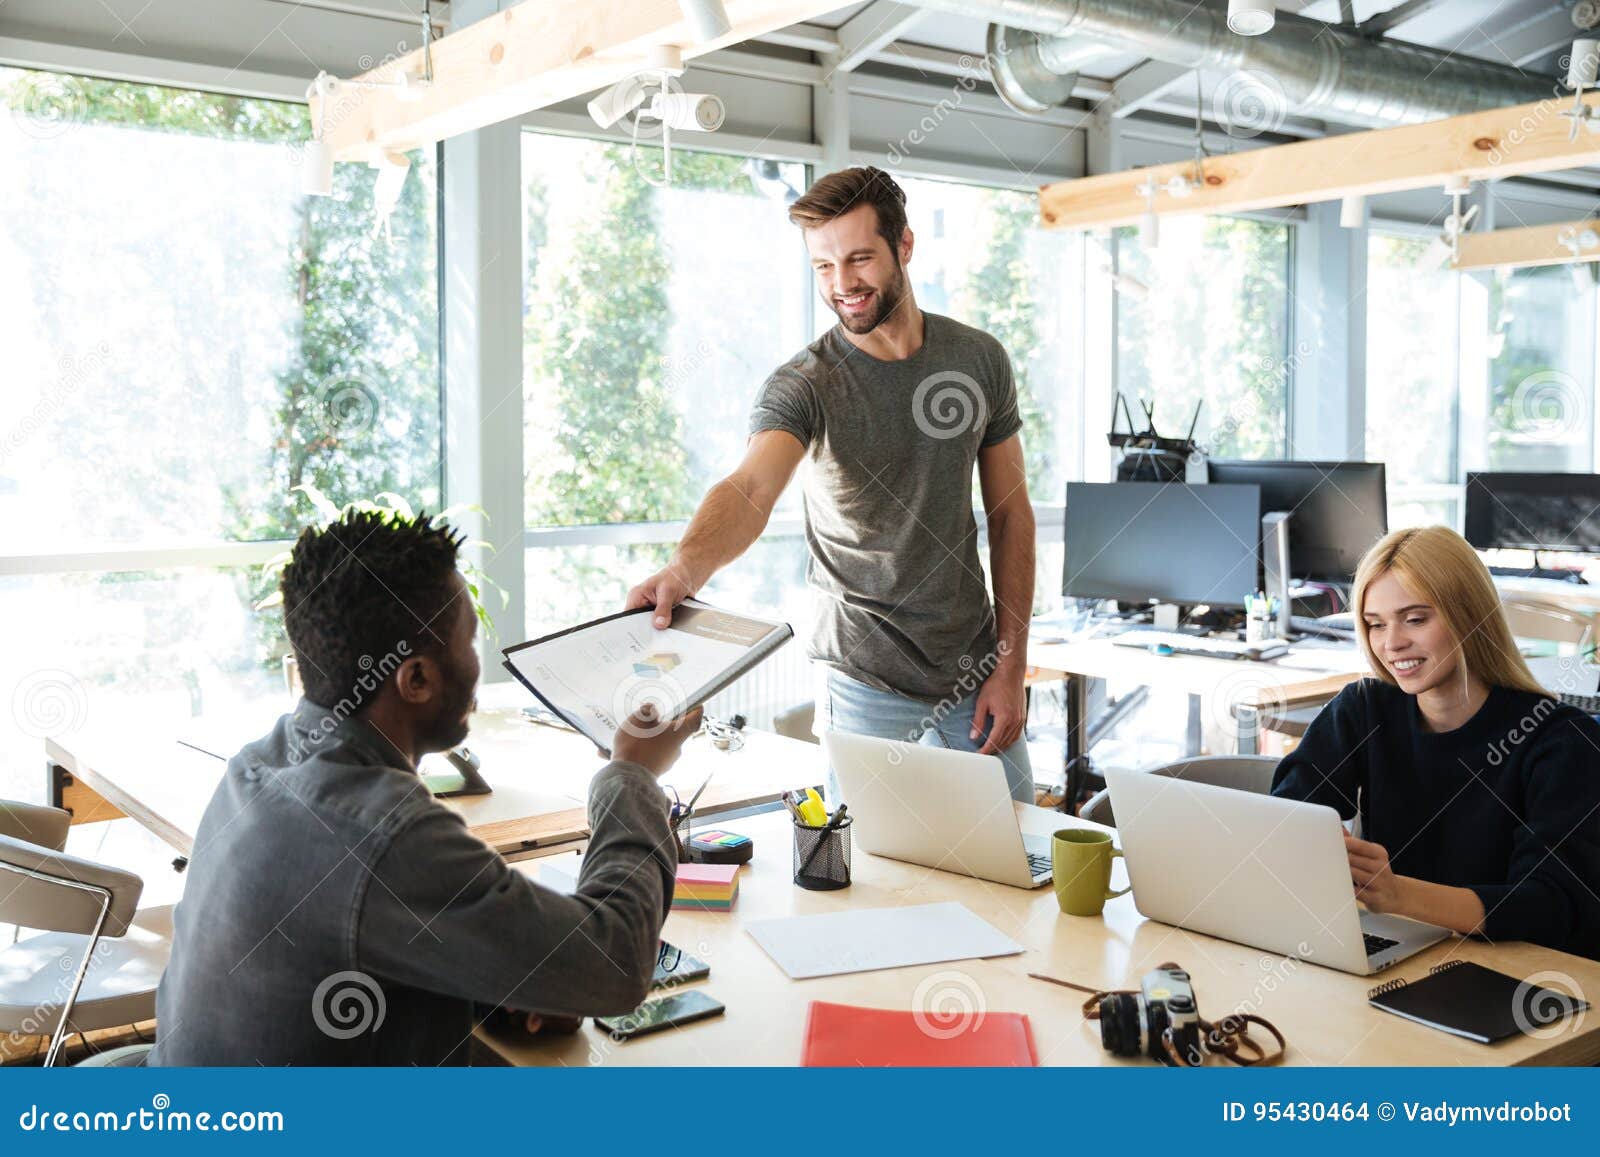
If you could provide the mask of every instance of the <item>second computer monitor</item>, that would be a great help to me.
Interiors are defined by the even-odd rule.
[[[1243,607],[1245,598],[1257,589],[1257,546],[1261,497],[1257,485],[1219,486],[1148,482],[1068,483],[1066,496],[1064,594],[1069,597],[1107,599],[1138,603],[1150,600],[1173,604]]]
[[[1207,473],[1211,483],[1259,485],[1261,492],[1261,513],[1289,511],[1289,549],[1291,577],[1349,583],[1363,554],[1387,532],[1387,499],[1384,463],[1352,462],[1210,460]]]
[[[1504,472],[1470,472],[1466,474],[1465,537],[1477,549],[1505,548],[1540,549],[1600,553],[1600,475]]]

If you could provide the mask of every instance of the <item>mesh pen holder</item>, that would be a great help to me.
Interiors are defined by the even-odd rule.
[[[854,817],[846,816],[837,827],[814,827],[796,823],[794,827],[794,884],[809,890],[836,890],[849,887],[851,882],[851,842],[850,831]]]

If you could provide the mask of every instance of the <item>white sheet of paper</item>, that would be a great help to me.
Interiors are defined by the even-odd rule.
[[[757,942],[791,978],[798,979],[974,958],[1012,955],[1024,952],[1024,948],[956,901],[898,908],[860,909],[822,914],[752,921],[745,927]]]

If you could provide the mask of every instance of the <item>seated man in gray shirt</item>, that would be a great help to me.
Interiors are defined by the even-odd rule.
[[[593,834],[575,895],[561,895],[538,886],[469,832],[460,815],[433,799],[416,772],[421,756],[450,748],[466,738],[480,669],[473,643],[477,617],[456,564],[459,539],[447,525],[352,512],[327,528],[305,530],[282,577],[286,626],[306,691],[295,710],[232,759],[198,829],[184,897],[176,909],[173,953],[157,994],[158,1034],[150,1065],[461,1064],[473,1038],[475,1002],[565,1016],[626,1014],[646,997],[673,888],[676,858],[665,799],[656,781],[698,725],[698,712],[664,728],[626,726],[615,735],[614,758],[591,784],[589,810]]]

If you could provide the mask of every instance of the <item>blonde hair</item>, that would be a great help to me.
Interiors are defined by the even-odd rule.
[[[1368,551],[1357,568],[1352,594],[1355,626],[1361,649],[1376,677],[1395,685],[1397,681],[1373,651],[1364,615],[1366,594],[1373,582],[1391,572],[1413,595],[1431,605],[1440,614],[1466,669],[1488,686],[1499,686],[1547,696],[1548,692],[1537,683],[1517,648],[1491,576],[1471,546],[1459,534],[1441,525],[1391,531]]]

